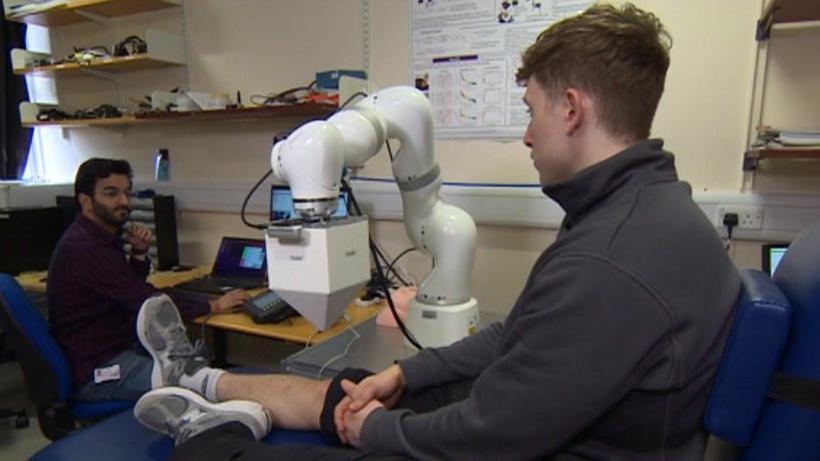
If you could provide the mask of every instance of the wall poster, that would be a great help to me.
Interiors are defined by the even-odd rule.
[[[413,77],[417,88],[426,93],[433,105],[435,116],[436,137],[445,139],[484,138],[520,138],[530,120],[522,100],[524,89],[516,84],[515,77],[521,54],[547,26],[567,16],[577,14],[593,4],[593,0],[412,0]]]

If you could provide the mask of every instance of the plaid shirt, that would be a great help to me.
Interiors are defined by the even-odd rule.
[[[85,216],[79,215],[64,233],[53,254],[49,269],[47,287],[49,314],[53,335],[66,355],[71,368],[72,378],[75,387],[91,380],[95,368],[138,343],[135,327],[136,315],[144,300],[161,291],[146,281],[150,268],[150,260],[141,261],[126,256],[121,235],[113,235]],[[208,312],[209,306],[175,299],[184,319],[190,319]]]

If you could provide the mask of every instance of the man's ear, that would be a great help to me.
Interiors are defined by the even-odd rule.
[[[82,211],[92,211],[92,198],[88,194],[84,193],[79,193],[78,197],[78,201]]]
[[[589,116],[588,111],[587,101],[583,93],[574,88],[567,88],[562,95],[562,100],[564,107],[564,117],[566,133],[568,136],[572,136],[584,123]]]

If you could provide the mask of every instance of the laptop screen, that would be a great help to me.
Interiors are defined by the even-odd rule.
[[[218,276],[235,276],[253,278],[264,278],[266,274],[266,265],[265,244],[264,240],[229,237],[223,237],[215,261],[212,274]]]
[[[762,257],[761,266],[762,270],[771,276],[773,276],[781,260],[788,250],[788,243],[772,243],[762,245]]]
[[[273,185],[271,188],[270,211],[270,220],[275,221],[295,218],[296,214],[290,189],[289,187],[280,185]],[[347,211],[348,191],[341,189],[339,197],[337,211],[332,215],[335,217],[345,217],[348,215]]]

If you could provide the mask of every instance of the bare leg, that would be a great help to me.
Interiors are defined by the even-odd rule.
[[[239,399],[255,401],[263,405],[271,418],[272,426],[293,429],[319,429],[321,412],[323,407],[325,396],[331,381],[319,381],[291,375],[242,375],[226,373],[217,382],[217,397],[219,401]]]

